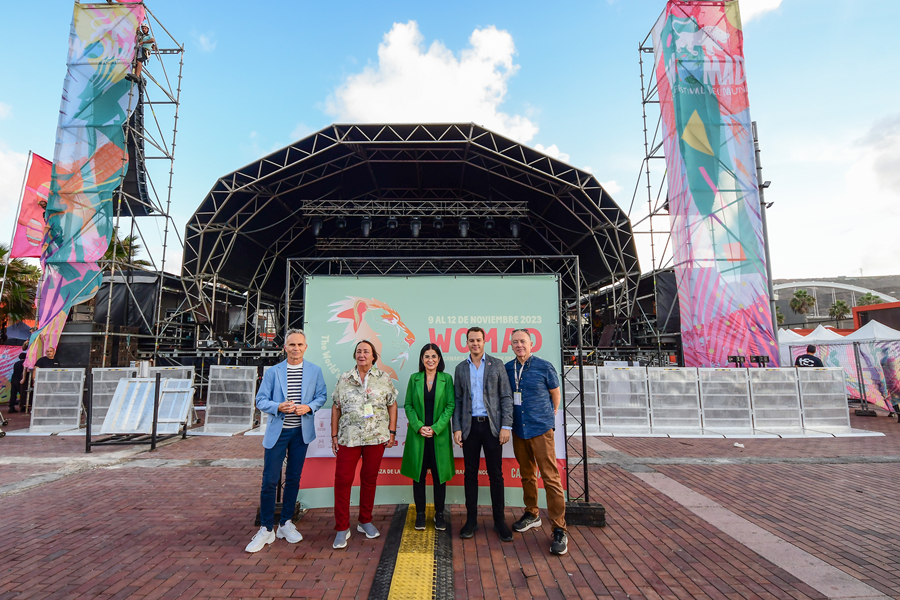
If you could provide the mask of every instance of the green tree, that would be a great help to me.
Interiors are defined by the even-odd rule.
[[[829,309],[829,316],[835,319],[839,322],[850,314],[851,310],[845,301],[841,300],[836,300]]]
[[[123,238],[119,238],[118,233],[118,228],[116,228],[110,245],[101,260],[109,264],[115,259],[116,267],[118,269],[128,268],[132,267],[141,268],[152,267],[151,263],[145,260],[135,258],[142,248],[138,241],[138,236],[134,235],[130,235]]]
[[[783,325],[785,320],[785,315],[781,312],[780,307],[776,307],[776,319],[777,325]]]
[[[857,299],[857,306],[864,306],[880,304],[884,302],[882,298],[870,292],[868,292]]]
[[[9,259],[9,247],[0,244],[0,277],[6,269],[6,277],[0,302],[0,343],[4,343],[8,340],[7,331],[8,326],[35,317],[35,308],[34,304],[40,277],[40,269],[20,259]]]
[[[795,291],[789,305],[792,311],[796,314],[807,314],[816,304],[816,299],[804,290],[800,289]]]

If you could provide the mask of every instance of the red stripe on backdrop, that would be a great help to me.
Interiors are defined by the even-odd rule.
[[[324,488],[333,488],[335,458],[311,457],[305,460],[300,486],[301,489]],[[400,474],[402,458],[383,458],[381,465],[377,485],[410,485],[413,480]],[[503,458],[502,463],[504,486],[510,488],[521,488],[521,479],[519,473],[519,463],[513,458]],[[447,484],[451,486],[464,486],[464,461],[461,457],[455,459],[456,474]],[[483,458],[480,462],[478,482],[479,486],[489,487],[489,478],[486,472]],[[567,489],[566,473],[565,468],[566,463],[564,459],[556,459],[561,478],[563,489]],[[352,485],[356,486],[360,485],[358,468]],[[538,487],[543,488],[543,481],[539,476],[538,481]],[[429,484],[431,480],[430,473],[428,479]]]
[[[39,206],[38,202],[48,200],[52,166],[51,162],[36,154],[32,154],[32,160],[27,177],[10,255],[14,258],[27,257],[40,257],[42,252],[42,245],[44,230],[44,209]]]

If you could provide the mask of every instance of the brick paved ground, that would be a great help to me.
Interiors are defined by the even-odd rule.
[[[737,467],[661,466],[657,470],[718,502],[734,512],[886,594],[900,599],[900,528],[892,514],[900,489],[900,463],[856,465],[749,465]]]
[[[354,536],[347,551],[332,551],[331,510],[310,510],[297,525],[306,538],[294,547],[281,541],[252,556],[242,551],[252,533],[260,474],[258,469],[203,467],[137,467],[144,458],[261,458],[260,437],[194,438],[169,444],[155,452],[124,457],[112,467],[94,464],[64,478],[23,491],[0,495],[0,598],[135,598],[290,597],[367,598],[383,542]],[[474,540],[453,539],[456,597],[529,598],[824,598],[821,593],[751,550],[624,469],[613,465],[594,465],[589,470],[592,497],[608,507],[608,527],[570,529],[570,554],[561,558],[549,555],[549,522],[504,545],[489,527],[489,511],[484,512]],[[899,571],[900,541],[890,514],[895,501],[900,464],[734,465],[711,466],[679,465],[655,466],[651,467],[888,595],[900,599]],[[746,456],[900,456],[900,425],[884,416],[876,419],[854,419],[853,426],[884,430],[888,437],[816,440],[744,440]],[[80,461],[116,458],[100,448],[94,458],[84,456],[82,438],[0,438],[0,486]],[[603,442],[635,457],[736,457],[733,440],[696,440],[603,438]],[[385,534],[394,510],[393,506],[377,508],[375,523]],[[456,505],[452,510],[454,531],[462,524],[464,509]],[[519,509],[507,510],[510,523],[521,515]]]

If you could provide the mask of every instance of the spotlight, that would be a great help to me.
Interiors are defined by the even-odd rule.
[[[443,220],[440,218],[436,218],[433,222],[433,227],[437,230],[439,230],[443,228],[444,224]]]
[[[396,218],[392,217],[388,219],[386,224],[389,229],[396,229],[398,226],[398,222]]]
[[[464,238],[468,236],[469,228],[469,223],[468,219],[464,218],[459,221],[459,232],[460,236]]]
[[[485,220],[484,224],[484,228],[487,230],[493,230],[495,227],[495,221],[491,218],[489,218]]]
[[[347,222],[345,218],[341,217],[336,220],[336,228],[339,229],[345,229],[347,225]]]
[[[412,236],[415,238],[419,237],[422,225],[420,217],[412,217],[410,225]]]
[[[519,219],[514,219],[510,224],[511,232],[512,236],[517,238],[520,234],[521,225]]]
[[[372,225],[372,221],[370,217],[366,216],[362,218],[361,227],[363,237],[369,237],[371,230]]]
[[[312,231],[314,236],[318,237],[321,233],[323,225],[323,220],[320,218],[314,218],[312,221]]]

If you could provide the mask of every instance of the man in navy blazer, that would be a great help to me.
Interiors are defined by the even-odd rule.
[[[257,552],[280,537],[293,544],[303,539],[292,521],[303,466],[309,445],[316,437],[313,414],[325,403],[327,392],[321,368],[302,359],[307,346],[304,331],[290,328],[286,334],[284,350],[288,358],[266,371],[256,398],[257,408],[269,415],[263,442],[265,448],[263,477],[260,498],[260,528],[246,548],[247,552]],[[286,454],[287,456],[282,508],[278,531],[273,531],[276,489]]]

